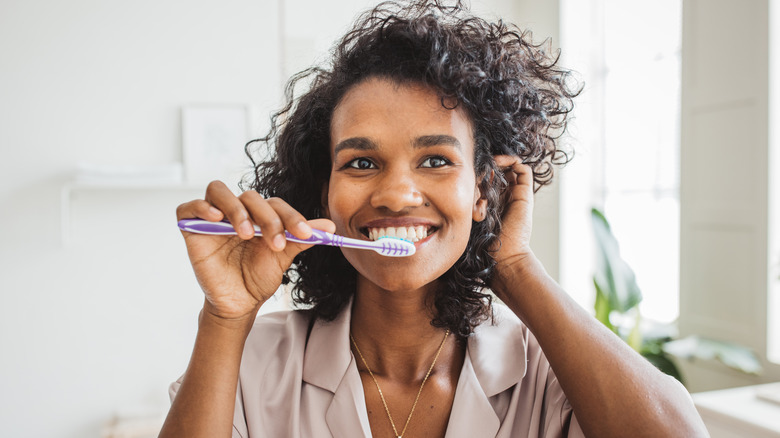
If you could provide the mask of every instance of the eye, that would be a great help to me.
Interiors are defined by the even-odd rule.
[[[370,160],[366,158],[362,157],[361,158],[357,158],[347,163],[346,167],[363,170],[371,169],[376,168],[375,164]]]
[[[444,157],[438,156],[433,156],[425,159],[421,165],[421,167],[428,168],[437,168],[445,166],[452,163]]]

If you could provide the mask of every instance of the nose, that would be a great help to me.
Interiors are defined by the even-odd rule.
[[[400,212],[408,208],[417,207],[423,205],[423,197],[418,187],[418,183],[410,170],[398,170],[394,171],[388,171],[377,182],[371,197],[371,206],[378,209],[385,208],[393,212]]]

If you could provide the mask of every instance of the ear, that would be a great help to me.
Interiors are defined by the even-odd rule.
[[[321,193],[321,216],[324,218],[330,219],[330,217],[328,205],[329,183],[327,180],[323,185]]]
[[[483,195],[481,190],[479,181],[484,180],[484,176],[483,178],[479,178],[475,188],[474,201],[472,217],[474,221],[479,222],[483,221],[486,217],[487,213],[487,198]],[[492,174],[491,177],[492,180]]]

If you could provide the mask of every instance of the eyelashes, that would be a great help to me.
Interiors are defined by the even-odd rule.
[[[343,168],[348,168],[362,170],[366,170],[373,169],[377,168],[376,164],[368,158],[363,157],[359,157],[352,160],[347,163]]]
[[[420,167],[431,168],[437,168],[452,164],[452,162],[445,158],[441,156],[433,156],[426,158],[423,162]]]
[[[366,157],[358,157],[347,162],[341,169],[371,170],[379,168],[374,161]],[[419,165],[420,168],[441,168],[452,164],[451,160],[439,155],[426,157]]]

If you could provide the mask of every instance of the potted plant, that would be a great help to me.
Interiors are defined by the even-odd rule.
[[[638,306],[643,297],[633,270],[621,257],[618,243],[604,214],[594,207],[591,211],[591,216],[596,245],[596,268],[593,278],[596,294],[594,307],[596,318],[627,342],[633,348],[662,371],[684,383],[684,380],[673,358],[698,359],[708,360],[716,359],[730,367],[749,374],[757,374],[761,372],[761,363],[752,351],[742,346],[727,342],[695,336],[677,339],[675,324],[664,325],[651,323],[642,319]]]

